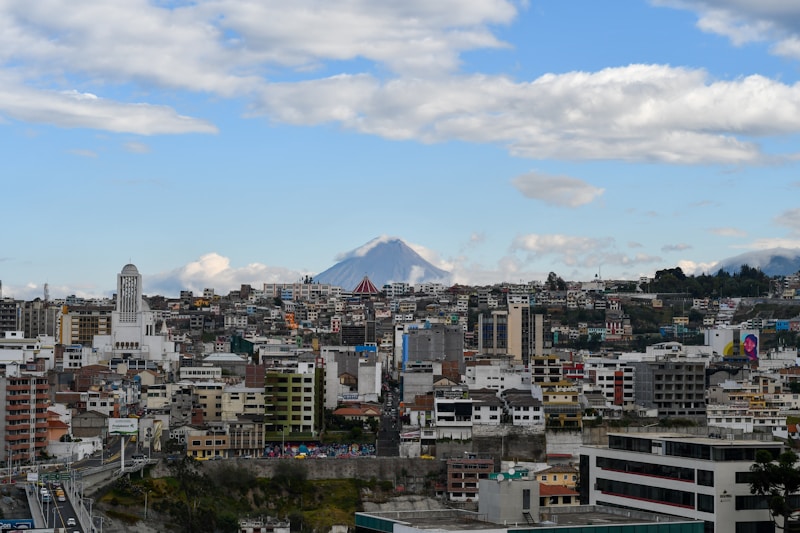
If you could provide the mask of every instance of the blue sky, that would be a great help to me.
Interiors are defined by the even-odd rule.
[[[462,284],[545,279],[551,270],[566,279],[635,278],[679,265],[688,273],[711,272],[718,261],[747,252],[800,245],[798,152],[800,125],[800,4],[781,0],[536,1],[470,0],[339,1],[201,0],[192,2],[128,1],[9,0],[0,4],[0,154],[2,158],[4,231],[0,265],[3,295],[26,299],[41,296],[46,282],[52,297],[107,295],[114,291],[117,273],[130,261],[144,274],[146,293],[170,295],[212,286],[221,294],[244,283],[287,282],[323,271],[347,253],[377,238],[398,236]]]

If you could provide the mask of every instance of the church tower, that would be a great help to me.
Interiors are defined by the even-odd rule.
[[[118,276],[116,310],[119,316],[119,322],[126,324],[134,324],[138,321],[140,308],[140,303],[142,300],[142,277],[135,265],[131,264],[126,264]]]

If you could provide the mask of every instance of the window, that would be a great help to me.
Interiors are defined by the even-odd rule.
[[[704,486],[714,486],[714,471],[709,471],[697,469],[697,484]]]
[[[697,511],[710,513],[714,513],[714,496],[710,495],[702,494],[697,494]]]

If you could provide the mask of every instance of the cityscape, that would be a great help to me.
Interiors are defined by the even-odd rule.
[[[800,1],[634,0],[623,2],[528,0],[126,0],[0,1],[0,146],[4,224],[0,276],[0,531],[87,533],[800,533],[800,177]]]
[[[544,528],[550,523],[590,524],[598,512],[611,523],[644,522],[677,524],[691,531],[735,531],[742,522],[769,529],[775,524],[747,479],[758,452],[768,451],[770,461],[799,442],[800,381],[796,337],[800,329],[800,275],[771,277],[745,265],[737,272],[693,279],[672,268],[636,281],[566,281],[553,272],[546,280],[480,287],[391,281],[378,288],[367,275],[349,288],[304,279],[294,283],[265,283],[217,295],[213,288],[172,297],[143,295],[142,274],[130,263],[117,274],[117,290],[110,299],[0,300],[0,389],[7,414],[0,422],[7,489],[19,484],[30,511],[4,510],[3,524],[43,528],[67,521],[87,532],[119,517],[120,492],[153,496],[128,517],[129,527],[177,528],[178,513],[152,483],[169,477],[223,475],[318,480],[341,478],[344,467],[356,479],[381,481],[386,500],[419,497],[436,507],[414,515],[413,526],[423,529],[470,516],[482,523]],[[343,523],[309,525],[304,504],[294,502],[292,518],[255,507],[227,520],[220,509],[208,510],[207,524],[189,522],[188,530],[240,531],[367,527],[375,520],[398,520],[397,508],[355,509]],[[705,286],[718,294],[695,294]]]

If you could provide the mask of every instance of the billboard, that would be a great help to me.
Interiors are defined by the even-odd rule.
[[[138,434],[138,424],[139,420],[136,418],[108,418],[109,427],[108,433],[113,436],[115,435],[130,436]]]

